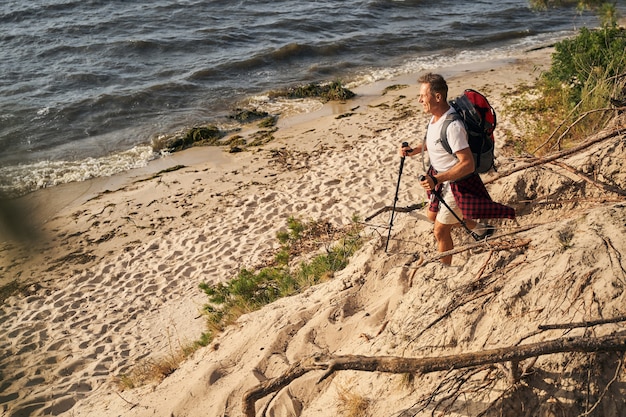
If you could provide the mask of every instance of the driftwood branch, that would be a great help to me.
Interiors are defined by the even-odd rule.
[[[609,185],[591,178],[587,175],[571,166],[562,162],[554,161],[552,163],[576,175],[581,178],[585,181],[605,191],[618,194],[622,196],[626,196],[626,190],[621,189],[617,187]]]
[[[480,247],[492,250],[498,250],[511,249],[517,247],[529,245],[530,241],[514,242],[515,243],[498,241],[500,238],[523,232],[541,225],[539,224],[534,224],[521,227],[513,231],[499,234],[482,241],[472,243],[455,248],[449,251],[443,252],[429,258],[424,259],[420,258],[420,253],[413,254],[411,258],[403,265],[406,267],[417,268],[450,255],[454,255],[460,253]],[[414,267],[413,265],[416,261],[420,262]]]
[[[584,328],[599,325],[615,323],[626,321],[626,316],[618,316],[613,318],[601,319],[572,323],[550,324],[540,325],[537,327],[541,330],[561,329],[565,329]]]
[[[543,197],[539,199],[529,200],[519,200],[518,203],[530,204],[535,205],[553,205],[560,204],[583,203],[612,203],[623,202],[624,198],[617,197],[613,198],[607,198],[603,197],[595,198],[577,198],[558,200],[550,200]]]
[[[626,335],[612,335],[601,337],[569,337],[519,346],[507,347],[461,354],[421,358],[411,358],[387,356],[377,357],[371,357],[358,355],[324,356],[311,357],[293,365],[281,376],[267,381],[247,391],[244,395],[242,401],[242,412],[247,417],[254,417],[256,413],[255,402],[273,392],[283,388],[296,379],[311,371],[326,370],[319,381],[321,382],[336,371],[346,370],[403,374],[408,373],[427,373],[480,366],[508,362],[518,362],[528,358],[564,352],[585,352],[626,351]]]
[[[403,207],[396,207],[394,212],[402,212],[406,213],[423,208],[427,203],[419,203]],[[394,210],[393,206],[385,206],[377,211],[373,214],[364,219],[366,222],[383,213]]]
[[[512,174],[532,167],[551,162],[556,160],[579,152],[595,144],[614,137],[624,133],[624,126],[620,126],[602,135],[600,135],[585,142],[578,146],[565,151],[559,152],[548,157],[540,158],[530,163],[521,165],[512,169],[498,173],[497,175],[484,181],[485,184],[489,184]]]
[[[294,380],[311,371],[322,369],[327,369],[327,365],[323,364],[317,364],[313,358],[308,358],[291,366],[284,374],[276,378],[264,382],[245,393],[243,399],[243,414],[247,417],[254,417],[256,413],[255,408],[255,402],[264,397],[289,385]]]

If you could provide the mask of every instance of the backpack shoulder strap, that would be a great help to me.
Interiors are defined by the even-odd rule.
[[[440,136],[441,144],[448,154],[453,154],[452,150],[449,144],[447,137],[447,129],[452,122],[456,120],[462,120],[460,115],[456,112],[447,115],[443,123],[441,129]]]

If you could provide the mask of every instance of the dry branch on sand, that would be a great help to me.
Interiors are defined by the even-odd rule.
[[[371,215],[364,219],[365,222],[369,221],[380,214],[390,211],[401,212],[408,213],[425,207],[426,203],[419,203],[404,207],[400,207],[386,206],[380,209]]]
[[[518,166],[506,171],[501,172],[489,179],[484,181],[485,185],[491,183],[508,176],[516,172],[522,171],[529,168],[555,161],[558,159],[572,155],[582,151],[593,145],[601,142],[624,134],[626,126],[620,124],[619,126],[608,129],[593,137],[579,145],[570,149],[545,157],[537,159],[532,162]]]
[[[611,335],[602,337],[569,337],[519,346],[515,346],[446,356],[419,358],[411,358],[387,356],[373,357],[354,355],[328,356],[313,356],[296,363],[280,376],[265,382],[249,390],[244,394],[242,403],[243,413],[246,417],[254,417],[256,413],[255,403],[260,399],[287,386],[293,381],[309,372],[320,370],[325,371],[317,383],[321,382],[337,371],[344,370],[391,373],[399,374],[414,373],[424,374],[434,372],[473,367],[489,364],[511,362],[511,372],[515,379],[519,379],[519,374],[516,370],[519,362],[525,359],[551,354],[567,352],[591,352],[626,351],[626,335]]]

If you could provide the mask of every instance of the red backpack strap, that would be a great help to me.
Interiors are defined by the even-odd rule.
[[[495,130],[497,123],[497,119],[496,112],[490,104],[485,96],[477,91],[472,89],[465,89],[464,94],[473,104],[475,108],[479,113],[482,120],[482,127],[492,141],[494,140],[493,135],[493,131]]]

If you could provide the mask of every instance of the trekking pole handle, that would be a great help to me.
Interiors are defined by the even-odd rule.
[[[406,142],[402,142],[401,147],[402,148],[409,148],[409,151],[407,152],[411,152],[412,150],[409,146],[408,142],[404,141]],[[404,159],[406,155],[402,154],[402,157],[400,158]]]

